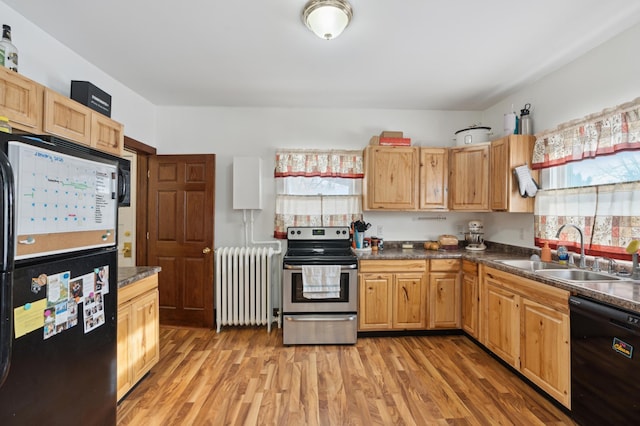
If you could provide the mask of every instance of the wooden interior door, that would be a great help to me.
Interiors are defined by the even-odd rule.
[[[149,157],[148,243],[147,254],[147,264],[160,266],[159,285],[160,324],[181,325],[212,328],[214,323],[214,251],[214,222],[215,154],[198,154],[194,155],[161,155]]]

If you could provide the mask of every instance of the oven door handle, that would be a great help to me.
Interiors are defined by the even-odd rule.
[[[284,265],[284,269],[291,270],[302,270],[303,266],[301,265]],[[357,264],[353,264],[355,265],[341,265],[341,269],[344,270],[350,270],[357,269]]]
[[[307,316],[301,317],[289,316],[285,316],[285,320],[293,322],[317,322],[321,321],[334,322],[342,322],[353,321],[357,319],[356,315],[348,315],[350,316],[342,317],[320,316]]]

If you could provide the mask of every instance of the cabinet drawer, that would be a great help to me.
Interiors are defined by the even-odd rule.
[[[456,272],[460,270],[460,259],[430,259],[430,271],[435,272]]]
[[[359,263],[359,273],[380,272],[422,272],[426,271],[426,267],[427,261],[424,259],[417,259],[413,260],[361,260]]]
[[[478,264],[467,260],[463,260],[462,263],[462,268],[463,272],[468,274],[475,275],[478,273]]]

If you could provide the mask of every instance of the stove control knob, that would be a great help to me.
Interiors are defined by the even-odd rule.
[[[298,229],[297,234],[300,235],[301,233],[300,229],[299,231]]]

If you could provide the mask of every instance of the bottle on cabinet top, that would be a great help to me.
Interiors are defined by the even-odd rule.
[[[3,27],[2,38],[0,41],[0,61],[5,67],[10,69],[13,71],[18,72],[18,51],[16,47],[12,42],[11,35],[11,26],[4,24]]]

